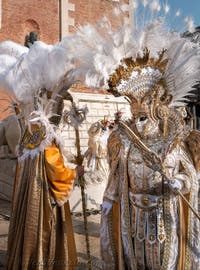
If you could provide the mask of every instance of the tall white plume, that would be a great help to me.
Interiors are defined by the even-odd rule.
[[[169,60],[166,70],[162,75],[166,82],[168,93],[173,97],[171,105],[175,106],[182,105],[187,101],[185,97],[189,94],[193,86],[200,78],[200,49],[189,41],[181,37],[182,33],[174,31],[174,27],[170,29],[166,17],[171,12],[169,4],[162,4],[159,0],[147,1],[140,1],[132,1],[135,10],[136,6],[146,8],[146,11],[142,13],[151,14],[144,18],[143,23],[137,23],[141,17],[137,18],[137,11],[134,13],[136,17],[131,25],[123,24],[118,29],[111,29],[109,20],[104,20],[104,23],[99,23],[95,25],[88,24],[79,28],[76,36],[72,37],[71,45],[76,53],[75,57],[80,66],[76,71],[77,74],[85,74],[85,81],[88,86],[96,88],[102,87],[108,89],[108,81],[109,77],[119,65],[122,58],[131,57],[134,59],[137,55],[142,53],[146,47],[150,52],[150,56],[157,60],[159,57],[158,53],[165,49],[164,57]],[[191,31],[194,26],[193,21],[187,17],[186,23]],[[120,6],[116,15],[120,21],[120,13],[124,17],[128,13],[121,12]],[[60,44],[61,47],[66,47],[64,39]],[[179,10],[174,16],[180,16],[181,12]]]
[[[75,67],[73,57],[66,49],[58,45],[48,45],[40,41],[35,42],[30,49],[10,41],[0,43],[0,89],[11,95],[18,104],[21,111],[19,118],[24,117],[25,125],[29,126],[32,120],[32,114],[37,115],[36,122],[42,123],[46,127],[47,137],[52,139],[52,135],[56,140],[56,134],[53,130],[52,124],[48,120],[53,114],[52,109],[53,99],[46,99],[46,93],[41,99],[41,89],[45,89],[53,93],[52,97],[56,96],[63,86],[68,87],[74,82],[75,78],[74,76],[69,75]],[[52,140],[45,140],[46,142]]]
[[[48,45],[40,41],[38,41],[25,53],[20,56],[14,65],[8,70],[3,82],[15,95],[17,99],[21,102],[25,103],[31,103],[34,95],[38,89],[43,88],[47,89],[49,91],[54,91],[58,82],[63,78],[66,73],[74,67],[65,50],[59,46]]]

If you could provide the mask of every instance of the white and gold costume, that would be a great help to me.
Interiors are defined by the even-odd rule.
[[[101,236],[102,254],[106,269],[147,269],[198,269],[199,265],[198,241],[199,233],[197,230],[199,224],[196,217],[190,212],[190,217],[188,222],[186,221],[188,217],[188,211],[183,204],[180,198],[171,191],[160,173],[150,168],[138,148],[133,145],[123,130],[119,128],[117,131],[113,132],[109,139],[108,147],[111,171],[108,185],[103,196],[105,201],[115,202],[113,205],[113,212],[108,215],[102,215],[102,221]],[[152,150],[159,154],[166,147],[166,151],[163,156],[163,167],[167,176],[171,179],[175,178],[182,180],[182,191],[191,201],[193,206],[198,210],[198,183],[195,169],[192,161],[184,144],[180,137],[169,145],[163,145],[163,138],[145,140],[146,145]],[[188,247],[188,243],[195,249],[192,250]],[[184,242],[188,234],[188,242]],[[190,229],[188,233],[185,225]]]
[[[112,132],[108,141],[108,150],[110,166],[110,172],[102,206],[102,224],[100,233],[102,258],[104,262],[104,269],[161,270],[189,270],[200,269],[200,222],[197,215],[193,211],[199,212],[199,186],[196,166],[198,158],[191,143],[192,135],[198,142],[199,134],[195,131],[191,131],[184,122],[185,114],[183,109],[187,101],[186,97],[200,77],[200,65],[199,48],[175,32],[168,29],[163,18],[150,19],[145,25],[136,24],[130,26],[124,19],[124,24],[118,31],[113,31],[108,20],[104,18],[103,22],[96,26],[88,25],[80,28],[78,33],[80,49],[77,56],[87,71],[85,80],[88,86],[105,87],[115,96],[125,96],[129,102],[132,116],[129,122],[119,122],[118,129]],[[156,12],[162,8],[158,1],[152,1],[149,8]],[[191,208],[184,204],[180,194],[190,202]],[[120,9],[126,14],[129,9],[124,6]],[[144,6],[148,6],[148,1],[142,1]],[[115,13],[119,16],[120,10]],[[166,5],[165,13],[168,9]]]

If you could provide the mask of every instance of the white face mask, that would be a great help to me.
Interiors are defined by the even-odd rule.
[[[136,126],[139,133],[142,133],[143,129],[143,128],[148,121],[149,121],[148,118],[144,117],[140,117],[142,118],[138,118],[136,121]]]
[[[144,137],[148,136],[149,138],[157,136],[160,132],[159,127],[159,123],[157,121],[153,121],[149,118],[145,117],[141,117],[135,120],[137,121],[135,122],[138,132]]]

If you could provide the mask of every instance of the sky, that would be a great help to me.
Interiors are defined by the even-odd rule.
[[[164,16],[167,24],[169,25],[171,29],[178,32],[193,31],[195,27],[200,26],[200,0],[131,0],[134,7],[134,2],[137,7],[136,16],[135,15],[136,21],[142,22],[143,18],[146,18],[145,22],[148,22],[149,18],[151,21],[152,15],[155,19],[156,16]],[[177,12],[179,10],[180,16],[177,16]],[[186,17],[187,17],[187,23],[184,22]],[[168,10],[168,6],[170,7]]]
[[[195,26],[200,26],[200,0],[169,0],[167,1],[171,8],[171,11],[176,12],[177,9],[180,9],[182,12],[182,14],[185,18],[185,16],[189,16],[193,18],[194,20]]]

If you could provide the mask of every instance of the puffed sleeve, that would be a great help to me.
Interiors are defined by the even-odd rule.
[[[54,198],[58,204],[59,205],[63,205],[68,199],[71,192],[73,188],[73,181],[76,177],[76,173],[75,170],[65,167],[62,155],[58,147],[53,143],[52,146],[49,147],[45,149],[45,164],[47,176],[49,182],[49,186]]]

